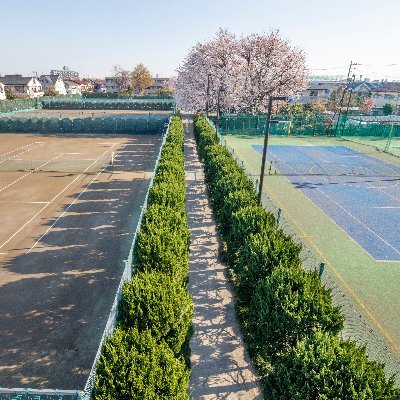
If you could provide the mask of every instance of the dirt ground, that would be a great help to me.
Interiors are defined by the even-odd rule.
[[[255,372],[243,341],[235,313],[235,301],[232,287],[229,281],[226,266],[219,261],[220,246],[204,180],[203,168],[199,161],[192,131],[192,124],[186,122],[185,164],[187,184],[187,202],[188,222],[191,235],[189,285],[189,291],[192,295],[194,306],[194,317],[193,322],[194,334],[190,342],[191,352],[191,377],[189,387],[190,398],[196,400],[213,400],[217,399],[236,400],[261,400],[262,396],[260,381]]]
[[[8,160],[41,160],[72,165],[74,160],[83,160],[81,171],[63,172],[39,172],[32,170],[0,172],[0,387],[27,387],[61,389],[83,389],[101,338],[123,269],[123,260],[127,257],[133,235],[153,170],[161,139],[159,135],[136,136],[78,137],[45,136],[24,134],[13,135],[1,134],[0,139],[0,166]],[[88,173],[90,165],[100,158],[108,159],[113,151],[115,159],[114,170],[98,170]]]

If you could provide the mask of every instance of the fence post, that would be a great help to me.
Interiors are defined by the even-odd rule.
[[[321,263],[319,269],[319,278],[321,279],[323,273],[325,268],[325,263]]]

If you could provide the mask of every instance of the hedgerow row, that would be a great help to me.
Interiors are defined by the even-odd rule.
[[[385,378],[382,364],[368,360],[364,348],[359,348],[354,342],[341,339],[340,332],[343,327],[343,318],[338,308],[333,306],[329,290],[322,285],[317,272],[307,272],[302,268],[300,256],[301,247],[297,244],[279,228],[273,215],[257,204],[256,194],[253,185],[243,170],[225,147],[219,144],[214,130],[203,116],[195,116],[194,127],[200,157],[204,163],[205,175],[211,201],[219,231],[223,239],[224,251],[237,293],[237,310],[249,351],[262,377],[267,398],[292,400],[317,399],[398,399],[400,391],[394,388],[394,380]]]
[[[106,341],[96,369],[95,384],[93,394],[95,399],[139,399],[144,400],[167,399],[188,400],[187,389],[189,378],[189,371],[187,355],[188,341],[193,311],[192,301],[187,289],[189,262],[189,233],[185,208],[185,180],[183,150],[184,134],[181,118],[176,116],[172,119],[156,172],[153,185],[149,193],[148,203],[136,244],[134,265],[136,272],[130,282],[124,286],[118,312],[117,327],[113,336]]]

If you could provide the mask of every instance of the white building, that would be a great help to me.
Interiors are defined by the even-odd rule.
[[[4,100],[6,99],[5,88],[4,84],[2,83],[0,83],[0,100]]]
[[[42,75],[39,79],[42,84],[44,91],[51,90],[57,92],[58,95],[66,95],[67,91],[63,80],[59,75]]]
[[[18,74],[12,75],[7,75],[0,77],[0,81],[4,86],[8,88],[14,93],[25,95],[31,98],[42,97],[44,94],[41,82],[39,80],[37,77],[24,77]]]
[[[70,79],[74,80],[75,79],[79,79],[79,74],[77,71],[73,71],[69,69],[71,68],[67,66],[64,66],[62,70],[54,70],[54,69],[50,71],[50,75],[59,75],[64,80]]]
[[[64,80],[64,83],[66,88],[67,94],[78,94],[80,95],[82,93],[80,81],[68,80]]]

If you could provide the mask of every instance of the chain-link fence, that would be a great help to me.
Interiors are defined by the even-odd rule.
[[[377,122],[371,123],[349,119],[345,116],[342,117],[336,127],[337,117],[336,119],[329,115],[308,114],[288,115],[272,115],[273,122],[270,125],[270,135],[289,136],[333,136],[340,137],[347,140],[373,147],[381,151],[400,157],[400,123],[396,122]],[[250,135],[261,136],[265,134],[266,118],[266,114],[225,114],[220,116],[219,121],[220,132],[224,135]],[[217,118],[211,115],[210,119],[214,124]]]
[[[140,99],[120,98],[114,99],[88,98],[66,99],[59,97],[49,98],[51,97],[41,99],[41,108],[46,109],[81,110],[141,110],[148,111],[152,110],[161,111],[169,111],[173,109],[175,102],[171,99]]]
[[[85,115],[70,115],[64,112],[58,116],[54,115],[46,116],[42,113],[35,116],[29,114],[13,114],[0,117],[0,133],[31,133],[54,134],[158,134],[162,132],[169,117],[168,114],[159,115],[151,114],[126,114],[122,115],[112,114],[108,115],[100,114],[94,116],[85,117]]]

